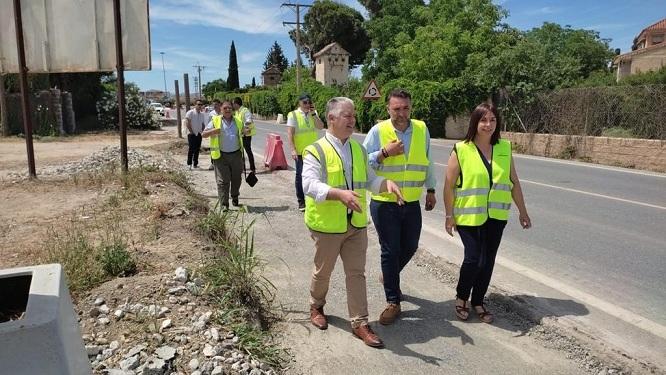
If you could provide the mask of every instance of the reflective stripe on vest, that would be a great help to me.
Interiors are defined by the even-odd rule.
[[[238,110],[236,114],[236,116],[244,126],[245,124],[245,114],[249,112],[249,109],[243,106],[241,106]],[[249,126],[249,132],[246,136],[252,136],[256,135],[256,128],[254,122],[251,122]]]
[[[311,230],[326,233],[346,233],[348,229],[347,225],[348,219],[347,213],[348,209],[342,202],[335,200],[325,200],[317,203],[314,198],[305,195],[306,209],[304,217],[305,223]],[[345,190],[348,189],[345,178],[342,160],[330,142],[324,137],[305,148],[304,152],[313,155],[320,163],[320,181],[326,182],[331,187]],[[362,209],[360,213],[353,211],[351,217],[351,224],[358,228],[365,228],[368,222],[367,211],[367,153],[361,144],[351,138],[347,140],[351,145],[352,163],[352,180],[349,187],[359,194],[358,200]]]
[[[500,220],[507,220],[512,201],[511,192],[513,185],[510,179],[511,157],[511,145],[509,141],[499,140],[498,144],[493,146],[492,155],[492,185],[489,179],[488,172],[480,156],[479,151],[473,142],[457,142],[455,148],[462,175],[458,179],[455,191],[455,200],[453,214],[457,225],[479,226],[486,222],[488,217]]]
[[[404,154],[385,158],[383,161],[376,169],[376,174],[385,178],[392,180],[400,187],[402,194],[406,202],[418,201],[421,197],[427,174],[429,163],[427,156],[426,132],[427,128],[424,122],[416,120],[410,120],[412,128],[411,142],[409,148],[409,154],[407,158]],[[380,141],[380,147],[384,147],[394,140],[398,140],[395,130],[390,120],[386,120],[377,124]],[[395,194],[382,193],[372,195],[372,199],[377,201],[392,202],[398,201]]]
[[[289,113],[288,117],[296,118],[297,124],[295,128],[294,139],[294,145],[299,156],[302,155],[305,148],[309,145],[314,143],[317,139],[318,135],[314,119],[310,117],[308,122],[300,110],[296,110]]]
[[[211,159],[215,160],[221,158],[220,146],[220,142],[219,137],[224,135],[223,130],[220,130],[220,134],[211,136],[210,143],[210,151]],[[241,132],[243,127],[242,122],[237,119],[236,117],[232,117],[237,128],[240,149],[242,153],[243,151],[242,137]],[[221,129],[222,119],[222,115],[213,116],[212,122],[215,129]]]

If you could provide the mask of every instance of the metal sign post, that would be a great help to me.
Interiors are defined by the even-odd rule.
[[[33,131],[32,121],[30,107],[29,92],[27,78],[28,70],[26,62],[24,43],[21,6],[20,0],[13,0],[14,9],[17,47],[20,72],[19,76],[22,104],[22,109],[25,137],[29,168],[29,177],[32,179],[36,178],[36,173],[32,135]],[[2,110],[5,111],[4,107]]]
[[[124,78],[124,66],[122,42],[122,31],[120,9],[120,0],[113,0],[114,19],[115,31],[116,57],[117,63],[116,67],[117,71],[117,93],[119,116],[119,121],[121,148],[121,163],[123,172],[127,174],[128,168],[127,145],[127,133],[125,95]]]

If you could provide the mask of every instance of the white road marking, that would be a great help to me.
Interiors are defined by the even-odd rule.
[[[512,271],[529,278],[565,294],[587,305],[600,310],[608,314],[629,324],[653,334],[663,339],[666,339],[666,327],[635,313],[580,290],[540,272],[524,266],[505,257],[497,255],[496,263]],[[439,238],[456,244],[462,248],[462,243],[458,237],[452,238],[441,229],[439,230],[429,225],[424,223],[422,227],[424,231]]]
[[[521,182],[525,182],[541,186],[582,194],[587,195],[619,201],[621,202],[634,204],[652,208],[666,210],[666,207],[656,205],[637,201],[620,198],[615,197],[611,196],[588,192],[580,190],[562,187],[533,181],[524,179],[520,179]]]
[[[525,179],[521,179],[520,181],[546,187],[572,192],[587,195],[618,201],[626,203],[634,204],[652,208],[666,210],[666,207],[642,202],[631,200],[595,193],[553,185],[547,184]],[[521,155],[519,157],[537,160],[540,160],[557,163],[576,166],[583,166],[600,169],[622,172],[638,174],[656,177],[666,177],[661,175],[635,171],[627,170],[623,170],[600,166],[583,164],[577,164],[572,162],[568,162],[543,158],[538,158]],[[434,164],[443,167],[448,166],[444,163],[434,162]],[[442,147],[444,146],[438,145],[436,145]]]

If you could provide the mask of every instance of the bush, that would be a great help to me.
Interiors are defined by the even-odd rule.
[[[118,277],[131,275],[135,273],[137,268],[136,264],[130,253],[127,249],[127,245],[123,242],[117,241],[113,243],[105,245],[102,248],[99,256],[99,260],[103,269],[107,275]]]
[[[125,87],[126,99],[126,109],[127,127],[134,129],[158,129],[160,124],[155,120],[152,110],[145,105],[143,100],[139,94],[139,89],[134,83],[126,83]],[[119,121],[117,95],[115,86],[111,84],[106,84],[107,91],[103,93],[101,99],[96,103],[97,113],[97,119],[101,128],[108,129],[119,129]]]

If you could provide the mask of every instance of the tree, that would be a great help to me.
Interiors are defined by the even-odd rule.
[[[287,69],[289,64],[287,59],[284,55],[283,51],[280,45],[275,41],[268,53],[266,57],[266,62],[265,60],[263,67],[265,71],[272,66],[276,66],[282,74],[286,68]]]
[[[216,92],[223,92],[228,90],[227,82],[223,79],[220,78],[209,82],[203,85],[202,90],[202,94],[206,97],[213,97]]]
[[[227,84],[228,90],[235,90],[239,89],[239,80],[238,69],[237,56],[234,42],[233,40],[230,48],[229,61]]]
[[[256,87],[256,83],[255,78],[254,76],[252,79],[251,87],[254,88]]]
[[[313,62],[313,55],[330,43],[335,42],[351,54],[349,62],[352,67],[362,64],[371,44],[368,34],[365,29],[363,16],[353,8],[330,0],[317,0],[305,16],[300,38],[303,51]],[[295,31],[290,31],[290,38],[295,41]]]

